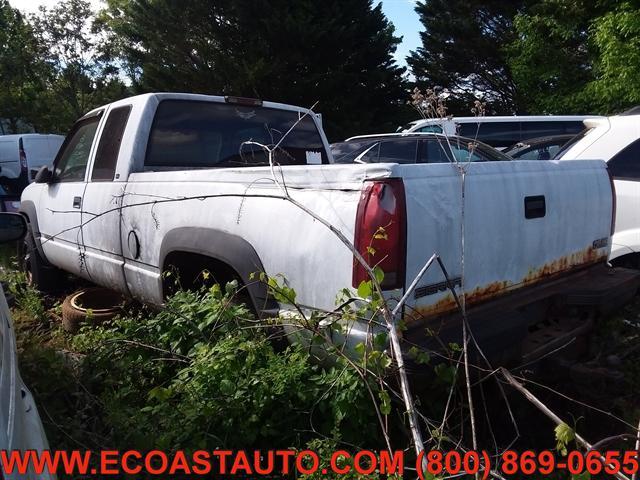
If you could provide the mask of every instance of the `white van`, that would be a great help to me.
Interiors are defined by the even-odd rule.
[[[0,135],[0,185],[14,194],[19,195],[24,187],[33,181],[38,170],[44,165],[52,165],[59,148],[64,140],[64,136],[59,135],[30,133],[28,134]]]
[[[527,139],[564,134],[576,134],[584,129],[583,120],[590,118],[605,118],[592,115],[569,115],[565,116],[549,115],[541,116],[493,116],[471,117],[454,117],[442,119],[423,119],[414,121],[398,129],[399,132],[419,132],[442,133],[449,135],[457,135],[478,140],[499,149],[505,148]]]

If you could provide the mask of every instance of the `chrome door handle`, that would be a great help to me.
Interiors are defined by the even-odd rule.
[[[73,208],[79,209],[81,208],[82,198],[83,197],[77,196],[73,198]]]

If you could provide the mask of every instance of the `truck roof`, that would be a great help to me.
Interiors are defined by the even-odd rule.
[[[130,97],[100,106],[86,113],[85,117],[94,114],[108,106],[130,105],[141,104],[145,104],[152,100],[160,101],[168,99],[177,100],[187,100],[225,103],[231,98],[239,98],[241,97],[208,95],[203,94],[183,93],[157,92],[155,93],[148,93]],[[294,111],[304,113],[311,111],[310,108],[306,108],[297,106],[274,102],[264,101],[257,99],[245,99],[248,100],[254,100],[264,107],[282,110]]]

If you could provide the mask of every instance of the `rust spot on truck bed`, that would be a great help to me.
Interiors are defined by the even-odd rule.
[[[590,247],[560,258],[548,263],[537,269],[532,269],[521,281],[514,283],[507,281],[497,281],[481,287],[476,288],[466,294],[466,305],[471,306],[485,302],[503,294],[553,278],[565,273],[592,265],[606,260],[607,255],[599,253],[597,249]],[[456,311],[457,305],[452,294],[449,291],[445,297],[432,304],[413,309],[405,315],[405,321],[409,325],[423,318],[433,318]]]

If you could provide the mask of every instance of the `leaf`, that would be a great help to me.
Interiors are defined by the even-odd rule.
[[[369,246],[368,246],[366,248],[367,254],[368,252],[371,256],[375,256],[376,252],[376,251],[373,247]]]
[[[354,348],[355,351],[362,357],[364,356],[365,352],[365,346],[363,342],[359,342],[361,343],[356,344]]]
[[[388,392],[385,390],[381,390],[378,394],[381,401],[380,408],[381,413],[384,415],[389,415],[391,412],[391,401]]]
[[[371,296],[372,292],[372,285],[370,280],[368,281],[362,281],[360,284],[357,289],[357,293],[360,298],[367,298]]]
[[[224,395],[229,395],[233,393],[235,389],[234,385],[229,379],[225,378],[223,379],[222,379],[219,386],[220,390],[220,392]]]
[[[159,402],[163,402],[170,398],[172,393],[171,389],[160,386],[156,386],[148,392],[148,398],[151,400],[155,399]]]
[[[435,372],[439,379],[445,383],[450,385],[454,383],[456,370],[455,371],[455,367],[446,365],[440,362],[434,369]]]
[[[381,284],[384,279],[384,271],[378,266],[377,266],[373,268],[374,275],[376,280],[378,284]]]
[[[575,433],[572,428],[565,423],[560,423],[562,424],[557,425],[554,430],[557,443],[556,449],[564,456],[568,455],[567,454],[567,447],[569,443],[575,439]]]
[[[374,336],[373,343],[375,348],[382,349],[383,349],[387,346],[388,336],[386,332],[380,332]]]
[[[576,474],[572,475],[571,479],[574,480],[590,480],[591,478],[590,472],[586,471],[580,474]]]

